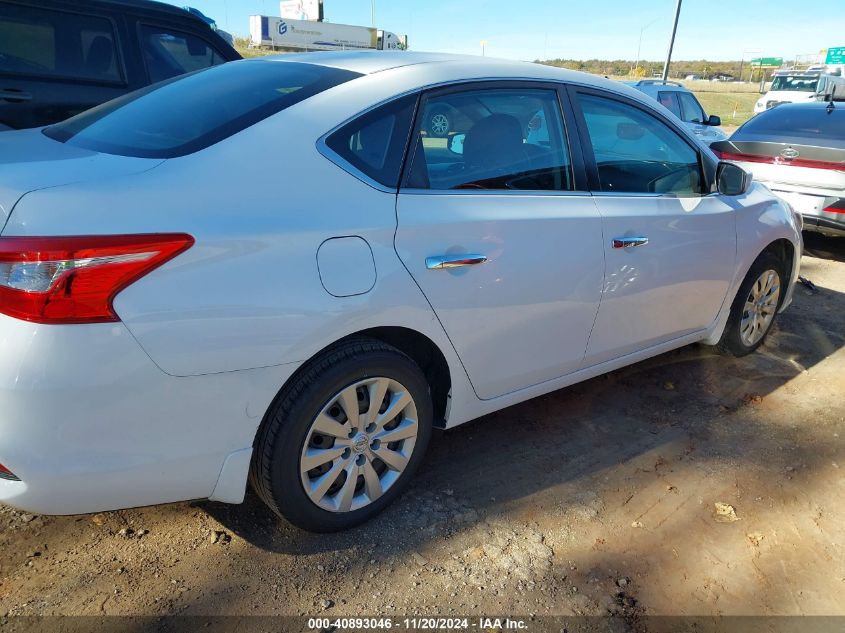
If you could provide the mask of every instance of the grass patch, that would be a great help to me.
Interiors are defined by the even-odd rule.
[[[732,92],[703,92],[693,91],[708,115],[714,114],[722,118],[724,126],[737,126],[741,125],[753,116],[753,108],[760,95],[756,92],[751,93],[745,92],[740,93]]]

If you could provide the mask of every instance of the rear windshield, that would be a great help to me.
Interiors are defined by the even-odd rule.
[[[360,75],[353,72],[304,63],[259,60],[228,63],[165,81],[109,102],[44,130],[46,136],[67,144],[106,153],[143,158],[169,158],[186,155],[208,147],[296,103]]]
[[[776,76],[772,82],[770,91],[790,91],[815,92],[819,81],[819,76]]]
[[[841,141],[845,140],[845,103],[838,105],[830,111],[822,104],[812,107],[782,105],[760,114],[747,122],[737,134],[744,133],[759,135],[789,136],[791,138],[808,138],[813,140],[813,145],[824,145],[824,139],[829,139]]]

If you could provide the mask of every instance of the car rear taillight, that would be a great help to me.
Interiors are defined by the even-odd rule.
[[[79,236],[65,237],[0,237],[0,313],[27,321],[49,324],[113,322],[119,320],[112,306],[113,299],[121,290],[193,245],[195,239],[185,234],[148,234],[140,235]]]
[[[0,479],[3,479],[13,481],[20,481],[20,479],[4,466],[0,463]]]
[[[790,159],[785,159],[780,156],[771,156],[740,153],[725,152],[714,150],[714,152],[719,159],[732,161],[769,164],[831,170],[845,171],[845,163],[839,162],[832,162],[798,158]]]
[[[832,205],[825,208],[824,211],[828,212],[841,214],[845,214],[845,199],[840,199]]]

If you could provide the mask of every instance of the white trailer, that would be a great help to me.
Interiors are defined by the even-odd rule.
[[[269,16],[253,15],[250,19],[250,34],[252,46],[267,46],[275,49],[305,51],[326,50],[354,50],[358,49],[399,50],[407,48],[407,39],[390,32],[368,27],[312,21],[287,19]]]

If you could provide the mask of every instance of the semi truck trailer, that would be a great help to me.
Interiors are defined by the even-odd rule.
[[[253,15],[250,19],[250,39],[253,46],[271,47],[277,50],[308,51],[323,50],[361,50],[365,49],[386,50],[399,50],[407,48],[407,38],[399,36],[391,32],[369,27],[304,20],[298,20],[267,16]]]

